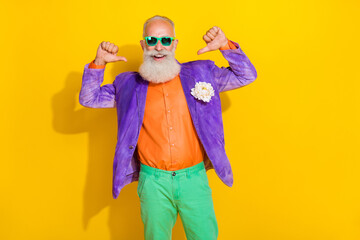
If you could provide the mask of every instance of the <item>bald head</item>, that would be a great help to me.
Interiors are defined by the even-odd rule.
[[[171,31],[171,34],[167,36],[175,37],[175,30],[173,21],[168,18],[164,16],[161,16],[157,15],[150,18],[144,23],[143,30],[143,37],[147,36],[151,36],[149,34],[149,28],[151,27],[153,31],[154,29],[154,28],[158,27],[165,28],[169,28],[167,29],[170,34]]]
[[[150,18],[145,22],[144,26],[143,37],[145,37],[150,36],[159,38],[164,37],[174,37],[175,39],[175,34],[174,25],[172,21],[166,17],[156,15],[156,16]],[[176,39],[172,41],[171,45],[167,46],[162,45],[161,41],[158,41],[156,45],[154,46],[150,46],[147,44],[145,40],[141,40],[140,43],[142,47],[142,49],[152,50],[154,49],[158,51],[164,49],[168,51],[171,51],[176,48],[178,41],[177,39]],[[159,60],[161,59],[156,59]]]

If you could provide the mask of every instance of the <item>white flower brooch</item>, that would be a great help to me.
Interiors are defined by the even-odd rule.
[[[212,96],[214,96],[214,90],[210,83],[204,82],[198,82],[195,84],[195,88],[192,88],[191,91],[191,95],[192,95],[197,99],[201,100],[205,102],[209,102]]]

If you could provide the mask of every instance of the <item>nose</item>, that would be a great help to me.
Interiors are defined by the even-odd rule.
[[[163,49],[163,44],[162,46],[161,41],[158,41],[156,45],[155,44],[155,48],[158,52],[159,51]]]

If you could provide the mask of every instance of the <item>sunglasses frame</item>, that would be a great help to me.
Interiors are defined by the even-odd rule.
[[[163,46],[170,46],[175,39],[174,37],[170,37],[166,36],[162,37],[146,36],[145,38],[144,36],[144,39],[147,45],[150,46],[155,46],[158,42],[159,40],[160,42]],[[164,45],[162,41],[163,38],[170,38],[171,40],[170,44],[168,45]],[[155,38],[156,40],[155,44],[151,45],[148,42],[148,38]]]

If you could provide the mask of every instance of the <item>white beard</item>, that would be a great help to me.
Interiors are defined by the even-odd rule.
[[[175,57],[175,48],[173,48],[171,52],[164,49],[160,51],[154,50],[148,51],[145,47],[143,57],[143,62],[139,68],[139,72],[142,78],[150,82],[155,83],[161,83],[166,82],[172,79],[178,75],[182,66],[176,61]],[[166,56],[160,61],[153,60],[153,56],[159,54]]]

